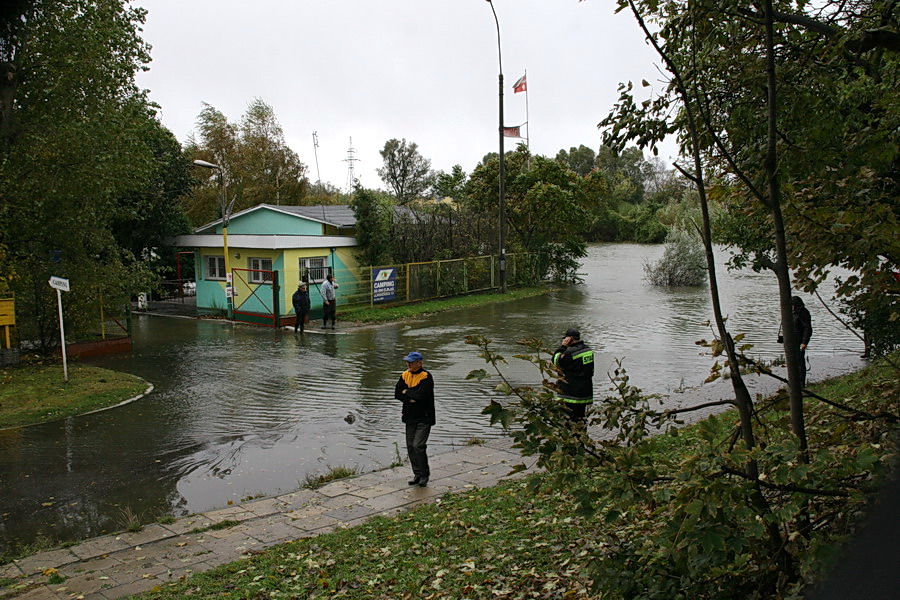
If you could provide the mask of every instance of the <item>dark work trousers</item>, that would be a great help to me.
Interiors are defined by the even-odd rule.
[[[425,423],[406,423],[406,440],[408,455],[414,475],[421,480],[427,480],[430,475],[430,470],[426,452],[427,446],[427,442],[430,432],[431,426]]]
[[[590,403],[579,403],[563,402],[570,420],[574,422],[586,422],[586,410]]]
[[[330,319],[332,325],[335,325],[336,317],[336,301],[330,301],[328,305],[323,305],[323,326],[327,325],[327,323]]]
[[[294,332],[298,331],[303,332],[305,327],[305,320],[308,313],[307,311],[296,310],[296,316]]]

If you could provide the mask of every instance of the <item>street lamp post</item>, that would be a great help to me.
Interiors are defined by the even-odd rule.
[[[221,166],[200,159],[192,161],[194,165],[209,169],[214,169],[218,171],[219,179],[219,201],[223,227],[222,226],[224,259],[226,276],[226,307],[228,320],[233,320],[233,295],[232,274],[230,267],[230,263],[227,233],[227,229],[234,202],[227,203],[226,200],[223,170]]]
[[[502,56],[500,40],[500,33],[499,22],[491,0],[487,0],[491,7],[495,21],[497,33],[499,75],[499,285],[501,293],[506,293],[507,289],[506,255],[505,250],[506,224],[505,195],[505,164],[504,141],[504,113],[503,90]]]

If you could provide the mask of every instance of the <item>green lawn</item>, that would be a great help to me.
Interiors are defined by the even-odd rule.
[[[96,367],[77,364],[69,364],[69,382],[65,383],[61,364],[49,365],[29,365],[0,369],[0,428],[33,424],[57,420],[114,405],[144,392],[148,386],[146,382],[132,375]]]

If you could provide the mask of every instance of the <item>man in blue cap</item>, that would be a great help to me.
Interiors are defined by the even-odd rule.
[[[430,472],[426,450],[431,427],[435,424],[434,383],[432,375],[423,368],[423,354],[414,351],[403,357],[408,367],[401,375],[395,387],[395,398],[402,402],[402,420],[405,425],[407,450],[414,477],[408,484],[423,487],[427,485],[430,476]]]

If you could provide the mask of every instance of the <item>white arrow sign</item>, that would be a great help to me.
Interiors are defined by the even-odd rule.
[[[68,380],[66,342],[65,340],[61,291],[70,292],[69,280],[65,278],[50,276],[49,285],[57,291],[58,309],[60,333],[61,353],[63,362],[64,376],[65,383],[69,381]]]
[[[70,291],[69,281],[68,279],[52,276],[51,277],[48,284],[55,289],[65,291],[67,292]]]

